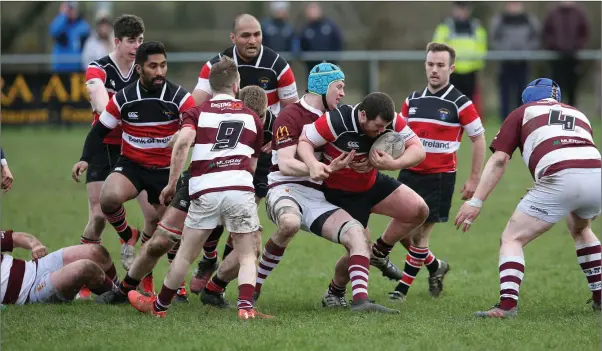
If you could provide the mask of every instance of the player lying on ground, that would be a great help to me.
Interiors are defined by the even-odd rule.
[[[312,68],[308,80],[308,94],[303,96],[299,101],[284,108],[276,120],[273,128],[274,136],[272,143],[273,167],[268,177],[269,188],[266,203],[267,216],[279,227],[266,243],[259,266],[255,296],[257,301],[265,280],[281,260],[287,247],[297,232],[302,229],[345,247],[350,259],[343,264],[339,261],[334,269],[342,275],[350,276],[352,281],[352,310],[356,312],[372,311],[386,313],[396,313],[400,312],[372,303],[368,297],[368,285],[370,258],[370,248],[363,231],[362,225],[342,209],[326,201],[321,190],[321,181],[312,180],[308,167],[296,157],[298,140],[305,125],[313,122],[321,116],[326,110],[335,108],[344,95],[344,75],[340,68],[330,63],[322,63]],[[324,167],[330,173],[346,167],[355,155],[355,151],[340,154],[330,165]]]
[[[13,176],[8,166],[8,163],[5,157],[5,156],[4,152],[2,148],[0,148],[0,158],[1,180],[1,189],[5,191],[3,192],[8,192],[11,188],[14,180]]]
[[[490,147],[493,154],[488,161],[473,198],[462,206],[455,220],[458,229],[461,225],[466,232],[480,213],[482,205],[501,178],[514,151],[519,147],[523,159],[535,181],[534,187],[522,198],[502,234],[499,256],[500,302],[489,310],[477,312],[477,316],[499,318],[516,316],[520,284],[524,278],[525,264],[523,247],[553,227],[555,223],[566,217],[567,226],[576,246],[578,262],[586,276],[592,295],[592,309],[599,311],[601,307],[601,245],[591,228],[591,222],[601,211],[601,156],[593,141],[591,124],[585,115],[574,107],[561,103],[561,88],[552,79],[540,78],[530,83],[522,94],[523,105],[511,113],[504,122]]]
[[[263,148],[254,177],[255,192],[258,198],[264,198],[267,193],[267,176],[271,162],[271,129],[270,116],[275,117],[282,108],[298,100],[297,89],[294,75],[292,69],[285,59],[269,48],[262,45],[262,30],[259,22],[254,16],[247,14],[241,14],[234,19],[232,32],[229,37],[233,45],[204,64],[199,74],[198,82],[192,94],[197,105],[209,99],[213,94],[208,79],[211,67],[223,56],[231,57],[237,65],[238,71],[241,76],[241,88],[254,85],[261,87],[266,93],[268,97],[268,115],[264,124],[264,129],[270,132],[270,139],[264,139],[265,144]],[[218,266],[216,247],[223,231],[215,230],[207,240],[204,246],[203,258],[199,261],[190,283],[191,292],[196,293],[200,292]],[[223,258],[232,250],[230,236],[223,252]]]
[[[144,276],[156,266],[160,258],[166,254],[170,265],[180,245],[181,235],[190,203],[189,189],[190,169],[183,173],[178,181],[174,197],[158,225],[157,229],[150,239],[142,248],[118,289],[108,292],[97,298],[94,302],[102,304],[113,304],[126,303],[128,292],[136,288]],[[201,303],[227,309],[230,305],[225,299],[223,293],[229,281],[235,279],[238,272],[238,260],[236,256],[229,257],[233,249],[224,250],[223,263],[217,271],[211,283],[206,287],[213,270],[209,273],[202,286],[195,292],[191,283],[191,291],[201,294]],[[250,86],[240,90],[239,95],[244,105],[250,108],[259,116],[265,116],[267,112],[267,98],[265,92],[257,86]],[[174,297],[174,302],[187,302],[186,293],[184,282]],[[223,230],[223,226],[219,226],[211,234],[207,240],[220,235]],[[170,148],[178,139],[179,131],[170,142]],[[204,245],[205,251],[208,245]],[[213,252],[217,251],[214,246]]]
[[[139,79],[139,75],[135,68],[135,57],[136,51],[143,41],[144,31],[144,24],[142,19],[134,15],[122,15],[116,19],[113,26],[115,35],[114,42],[116,47],[110,54],[90,63],[86,71],[86,85],[94,116],[93,125],[97,124],[109,101],[114,94]],[[80,182],[80,177],[86,170],[86,183],[88,198],[89,214],[88,221],[80,240],[81,244],[100,244],[102,233],[105,227],[106,215],[101,209],[100,198],[102,188],[105,181],[115,166],[119,157],[123,138],[121,125],[117,125],[102,141],[102,145],[90,157],[87,169],[83,169],[80,161],[73,167],[72,176],[76,182]],[[156,225],[155,210],[148,202],[146,192],[142,191],[136,198],[139,203],[144,217],[143,243],[148,233],[153,232]],[[135,255],[135,244],[138,236],[124,232],[120,236],[122,245],[121,258],[122,264],[126,271],[130,267]],[[91,296],[88,290],[82,289],[78,298],[86,299]],[[136,231],[132,227],[129,232]],[[149,279],[152,287],[152,278]]]
[[[138,232],[127,225],[123,203],[136,197],[145,189],[148,195],[148,200],[155,209],[153,223],[157,223],[167,208],[159,202],[159,194],[168,182],[171,153],[167,145],[169,141],[178,130],[180,123],[180,113],[195,105],[192,97],[181,87],[166,80],[167,66],[165,47],[160,42],[148,42],[141,45],[136,52],[136,70],[141,75],[139,79],[114,95],[108,103],[99,120],[88,134],[80,162],[76,166],[76,173],[79,174],[87,169],[89,160],[102,148],[102,139],[121,123],[123,124],[123,148],[115,167],[103,185],[100,197],[100,205],[107,218],[124,241],[137,242]]]
[[[418,165],[425,157],[425,152],[421,142],[396,112],[393,100],[385,93],[371,93],[355,106],[343,105],[334,110],[327,112],[306,128],[298,147],[298,155],[307,165],[313,180],[324,180],[324,195],[329,202],[340,207],[346,211],[365,228],[367,228],[370,214],[375,213],[387,216],[392,219],[384,232],[371,247],[371,261],[388,261],[390,252],[395,244],[424,222],[429,212],[426,203],[416,192],[392,178],[382,174],[377,170],[398,170]],[[396,159],[384,151],[372,148],[374,141],[388,129],[393,133],[399,133],[400,142],[405,142],[405,150],[401,156]],[[322,302],[327,306],[329,301],[333,302],[332,306],[344,305],[345,287],[351,278],[338,269],[326,294],[333,297]],[[327,170],[328,164],[345,152],[355,152],[354,161],[367,160],[363,165],[353,165],[333,173]],[[348,253],[338,261],[344,267],[352,265]],[[323,163],[314,155],[315,149],[324,149]]]
[[[239,286],[238,315],[241,319],[268,317],[253,309],[253,296],[256,274],[259,220],[254,199],[253,175],[263,142],[263,125],[257,115],[233,97],[239,92],[240,78],[236,65],[232,59],[224,57],[213,66],[208,79],[215,94],[211,100],[184,112],[181,132],[174,146],[168,184],[161,194],[162,202],[171,201],[176,189],[176,183],[185,164],[191,144],[194,143],[189,188],[191,203],[183,230],[181,244],[158,296],[147,297],[133,290],[127,294],[131,304],[142,312],[164,317],[179,284],[185,277],[188,269],[200,253],[203,244],[211,233],[223,220],[225,228],[231,233],[239,264],[238,282]]]
[[[47,248],[36,238],[30,233],[8,231],[0,231],[2,252],[12,252],[14,248],[21,248],[31,251],[32,261],[27,261],[14,258],[10,255],[1,253],[1,282],[0,299],[2,304],[55,303],[72,301],[81,287],[85,285],[96,294],[101,294],[112,289],[117,281],[116,269],[107,250],[102,245],[80,245],[63,248],[48,254]]]
[[[403,276],[396,288],[390,294],[400,300],[404,300],[412,283],[424,264],[429,271],[428,284],[429,294],[433,297],[439,297],[443,289],[443,280],[450,268],[447,262],[437,259],[429,249],[429,238],[436,223],[444,223],[448,221],[455,186],[457,161],[456,152],[459,148],[463,132],[466,132],[472,143],[472,159],[470,176],[461,190],[463,201],[471,198],[479,181],[486,149],[483,124],[471,100],[449,82],[450,76],[455,68],[455,50],[446,44],[428,43],[426,50],[425,68],[428,84],[422,91],[415,91],[406,98],[401,109],[401,115],[408,122],[408,126],[419,136],[425,148],[426,154],[425,160],[416,166],[400,171],[398,180],[418,193],[425,201],[429,208],[429,215],[425,222],[401,242],[408,251]]]

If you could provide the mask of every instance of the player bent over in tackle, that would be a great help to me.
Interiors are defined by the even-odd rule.
[[[424,222],[429,212],[424,200],[411,189],[396,180],[378,172],[377,170],[397,170],[415,166],[425,158],[425,151],[420,141],[402,118],[396,113],[393,100],[385,93],[370,93],[356,106],[342,105],[335,110],[327,112],[306,128],[298,149],[299,157],[308,165],[313,179],[324,179],[324,193],[328,201],[344,209],[365,228],[367,228],[370,214],[375,213],[387,216],[392,218],[384,233],[372,246],[371,251],[372,260],[387,261],[394,244],[399,241]],[[364,167],[351,166],[336,172],[327,172],[328,165],[317,160],[313,150],[324,147],[324,159],[327,164],[345,152],[355,152],[354,161],[358,162],[367,157],[372,165]],[[406,150],[399,158],[393,159],[388,153],[372,148],[373,143],[387,129],[392,129],[391,133],[398,133],[401,141],[405,143]],[[338,268],[322,303],[327,306],[344,296],[349,277]],[[338,265],[343,266],[352,265],[346,254],[339,261]]]
[[[80,245],[63,248],[48,254],[47,248],[34,236],[25,232],[1,231],[1,252],[12,252],[15,247],[32,251],[32,262],[14,258],[7,254],[1,253],[1,281],[0,300],[2,304],[51,303],[69,302],[73,300],[80,289],[85,285],[95,294],[101,294],[113,288],[117,279],[116,270],[108,251],[102,245]]]
[[[267,242],[259,265],[255,299],[258,299],[264,281],[280,261],[286,248],[296,233],[302,229],[344,246],[349,254],[348,266],[342,267],[344,275],[349,276],[352,282],[352,312],[369,312],[395,313],[399,312],[371,302],[368,298],[368,285],[370,258],[370,248],[361,224],[342,209],[327,202],[321,190],[321,181],[312,180],[308,167],[296,157],[298,141],[304,125],[314,122],[328,109],[335,108],[344,95],[344,75],[340,68],[330,63],[322,63],[313,67],[308,79],[308,93],[297,102],[284,108],[276,119],[273,129],[275,135],[272,142],[273,168],[268,177],[268,193],[266,201],[267,215],[279,227]],[[348,165],[356,152],[340,154],[327,168],[330,173]]]
[[[240,87],[240,79],[235,62],[225,56],[211,70],[209,80],[215,95],[212,99],[184,113],[182,129],[174,147],[168,184],[161,194],[162,201],[170,201],[174,194],[178,177],[184,166],[190,146],[194,141],[189,188],[191,203],[185,223],[181,244],[158,296],[148,297],[131,290],[128,295],[131,304],[142,312],[164,317],[179,284],[185,277],[189,267],[199,255],[203,245],[209,235],[223,220],[226,228],[231,234],[240,265],[238,279],[239,287],[238,310],[240,319],[267,317],[253,309],[253,293],[257,271],[257,234],[259,223],[256,204],[254,200],[253,174],[263,142],[263,125],[256,114],[234,98]]]
[[[523,247],[550,229],[565,216],[569,232],[575,243],[578,262],[586,276],[592,296],[592,307],[596,312],[601,310],[601,245],[591,228],[591,221],[601,213],[601,156],[593,141],[591,124],[585,115],[574,107],[561,103],[561,89],[552,79],[534,79],[522,93],[523,105],[511,113],[504,122],[490,147],[493,154],[486,164],[480,181],[473,197],[462,206],[455,220],[457,228],[463,225],[463,231],[467,231],[480,212],[483,203],[502,177],[509,161],[516,148],[520,149],[522,157],[535,181],[534,187],[522,198],[502,234],[499,257],[500,291],[500,302],[489,310],[477,312],[477,316],[495,318],[513,317],[517,315],[517,306],[520,285],[524,277],[525,267]]]

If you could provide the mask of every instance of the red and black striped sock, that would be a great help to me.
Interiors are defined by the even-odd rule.
[[[393,247],[393,245],[388,244],[382,240],[382,236],[373,244],[372,249],[372,251],[375,256],[381,258],[387,257],[390,253]]]
[[[126,210],[122,205],[118,210],[112,213],[107,213],[103,212],[107,220],[114,228],[121,239],[126,242],[130,240],[133,234],[131,229],[127,222],[126,217]]]
[[[419,272],[421,267],[423,266],[424,262],[427,257],[429,252],[428,247],[424,248],[417,247],[412,245],[409,249],[407,255],[402,277],[397,286],[395,290],[400,292],[405,295],[406,295],[416,276]]]

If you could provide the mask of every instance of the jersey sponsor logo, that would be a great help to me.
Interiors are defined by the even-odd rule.
[[[217,168],[221,168],[233,166],[238,166],[242,163],[242,159],[231,159],[229,160],[222,160],[215,162],[213,162],[209,164],[209,169]]]
[[[438,110],[440,119],[444,121],[445,120],[448,118],[450,113],[448,109],[443,108]]]
[[[578,145],[580,144],[584,144],[588,143],[588,142],[584,140],[580,140],[572,139],[568,138],[570,139],[563,139],[557,140],[553,142],[553,146],[563,145],[572,144]]]
[[[113,79],[110,79],[110,83],[113,88],[115,88],[116,87],[115,82]]]
[[[359,142],[355,141],[349,141],[347,144],[348,148],[351,149],[359,149],[360,147]]]
[[[143,145],[156,145],[156,147],[164,147],[161,145],[166,145],[172,138],[172,136],[164,137],[164,138],[142,137],[137,137],[130,135],[124,135],[126,134],[122,135],[127,138],[127,141],[134,144]]]
[[[242,109],[243,105],[242,102],[238,101],[233,101],[229,102],[222,102],[216,103],[218,102],[211,103],[211,107],[213,108],[226,109]]]
[[[276,131],[276,140],[277,144],[280,144],[291,140],[287,126],[280,126]]]
[[[138,119],[138,112],[128,112],[128,118],[134,119]]]
[[[449,149],[451,145],[451,142],[443,142],[432,140],[427,140],[421,139],[422,142],[424,147],[436,148],[443,149]]]
[[[409,110],[409,115],[413,115],[416,114],[417,110],[417,107],[410,107]]]

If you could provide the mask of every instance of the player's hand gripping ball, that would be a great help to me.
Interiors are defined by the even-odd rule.
[[[387,131],[378,137],[371,147],[370,157],[372,158],[372,150],[375,149],[383,151],[388,154],[394,159],[398,158],[404,153],[405,149],[405,143],[403,139],[400,134],[392,131]]]

